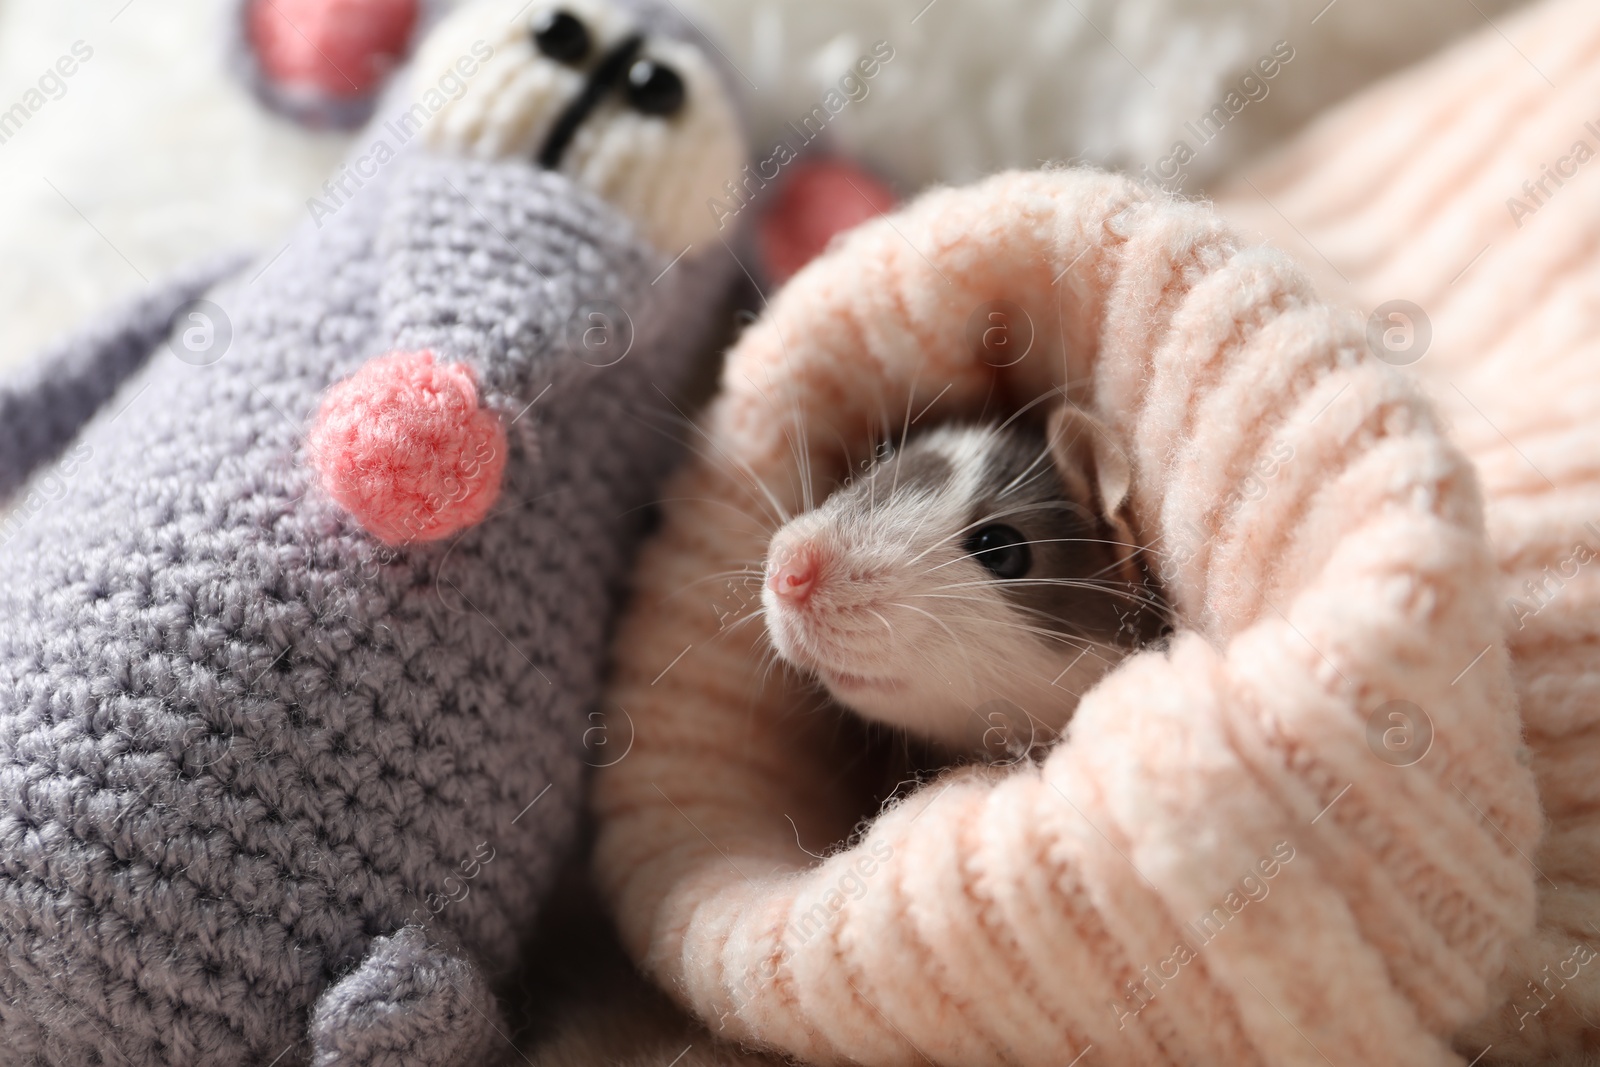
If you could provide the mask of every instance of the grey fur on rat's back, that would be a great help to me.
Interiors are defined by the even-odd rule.
[[[642,512],[672,456],[654,415],[705,345],[735,265],[723,254],[688,257],[652,286],[669,258],[645,245],[616,210],[557,175],[517,162],[464,162],[406,150],[329,219],[299,228],[275,263],[264,257],[205,293],[231,320],[232,344],[217,362],[195,367],[157,343],[166,314],[203,288],[190,278],[51,352],[36,371],[0,385],[0,452],[0,487],[35,472],[0,540],[0,1065],[480,1064],[510,1051],[489,989],[518,965],[518,945],[573,836],[581,801],[585,716],[597,697],[606,632]],[[302,437],[326,387],[393,349],[429,350],[474,367],[487,402],[511,422],[503,491],[489,520],[448,541],[387,551],[317,489]],[[591,367],[568,351],[563,332],[579,305],[598,299],[626,308],[635,333],[630,356],[610,368]]]

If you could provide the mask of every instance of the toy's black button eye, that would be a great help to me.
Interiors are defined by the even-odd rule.
[[[1025,575],[1031,567],[1031,551],[1023,534],[1010,526],[997,524],[984,527],[973,533],[966,543],[966,551],[999,579],[1017,579]]]
[[[539,51],[551,59],[566,64],[573,64],[585,59],[591,48],[590,34],[582,22],[570,12],[560,9],[554,9],[540,16],[532,28],[533,39]]]
[[[668,116],[677,112],[684,104],[686,93],[682,78],[671,68],[647,59],[640,59],[631,66],[628,73],[627,93],[630,106],[645,115]]]

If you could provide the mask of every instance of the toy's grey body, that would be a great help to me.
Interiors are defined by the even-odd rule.
[[[652,284],[672,258],[644,243],[614,206],[523,160],[466,161],[408,148],[319,227],[306,225],[268,268],[257,262],[207,293],[232,321],[232,343],[216,363],[196,367],[158,343],[141,363],[128,353],[147,343],[183,288],[60,350],[52,363],[78,383],[25,378],[0,391],[0,414],[34,412],[31,430],[0,430],[0,492],[36,466],[49,485],[0,528],[0,1064],[477,1064],[505,1051],[486,981],[507,970],[574,827],[580,799],[583,735],[599,680],[605,628],[641,512],[670,456],[656,412],[706,341],[732,261],[691,255]],[[387,550],[328,498],[305,454],[304,434],[325,389],[390,350],[425,351],[468,364],[509,431],[503,490],[488,520],[446,541]],[[632,351],[612,367],[588,364],[569,348],[569,322],[592,301],[610,301],[632,320]],[[130,377],[75,435],[61,403],[92,408],[98,373]]]

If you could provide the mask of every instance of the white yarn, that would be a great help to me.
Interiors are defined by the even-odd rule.
[[[1167,155],[1184,126],[1220,103],[1241,74],[1280,39],[1294,47],[1295,58],[1185,170],[1189,193],[1356,87],[1476,25],[1519,0],[1337,0],[1323,11],[1324,0],[933,0],[779,0],[677,0],[758,88],[750,94],[760,156],[769,152],[782,126],[816,108],[846,70],[882,39],[895,49],[863,98],[844,107],[828,126],[835,146],[879,169],[909,192],[935,181],[965,181],[996,169],[1073,158],[1136,170]],[[226,3],[214,0],[76,0],[72,4],[0,1],[0,113],[11,106],[79,39],[95,50],[58,100],[49,100],[0,151],[0,243],[0,365],[13,362],[144,283],[224,247],[250,244],[271,254],[281,231],[300,218],[345,150],[347,137],[309,133],[264,111],[227,70]]]
[[[1330,102],[1483,22],[1483,16],[1464,0],[1337,0],[1324,10],[1325,0],[885,0],[682,0],[721,33],[734,60],[759,89],[752,94],[758,147],[778,136],[783,123],[809,110],[861,53],[881,38],[897,52],[867,99],[842,111],[833,126],[839,148],[875,166],[911,190],[936,181],[965,182],[999,169],[1070,160],[1137,170],[1167,154],[1184,126],[1212,108],[1277,41],[1287,41],[1297,54],[1259,103],[1252,103],[1228,132],[1198,153],[1185,193],[1297,126]],[[1475,0],[1490,15],[1520,0]]]
[[[720,74],[698,49],[680,39],[648,39],[639,55],[666,65],[684,81],[685,103],[677,113],[665,117],[642,114],[627,105],[618,91],[597,107],[580,126],[559,167],[582,187],[620,208],[657,250],[672,258],[697,244],[705,247],[717,240],[718,221],[705,203],[722,193],[722,183],[738,177],[748,151],[737,136],[738,120]],[[472,70],[461,58],[475,55],[486,60],[473,81],[457,80],[458,89],[424,127],[422,134],[435,149],[476,158],[535,158],[565,103],[580,94],[588,72],[538,56],[526,29],[551,8],[569,11],[589,29],[597,53],[614,46],[636,28],[626,11],[599,0],[498,0],[457,10],[434,30],[415,61],[412,94],[417,100],[438,83],[439,74]]]
[[[265,248],[306,211],[305,203],[344,152],[345,138],[313,134],[265,112],[225,67],[228,57],[223,19],[230,6],[215,0],[80,0],[69,3],[11,1],[0,4],[0,112],[10,107],[80,39],[94,52],[66,83],[65,94],[47,102],[0,149],[0,316],[0,366],[14,362],[145,284],[219,250],[243,245]]]

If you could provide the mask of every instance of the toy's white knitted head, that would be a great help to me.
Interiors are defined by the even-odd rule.
[[[442,88],[444,101],[426,125],[424,137],[433,149],[480,159],[520,158],[556,170],[622,211],[657,250],[671,257],[717,237],[718,223],[706,203],[738,176],[746,157],[740,120],[721,73],[699,48],[673,35],[651,31],[627,5],[597,0],[472,0],[436,27],[416,60],[413,87],[418,100]]]

